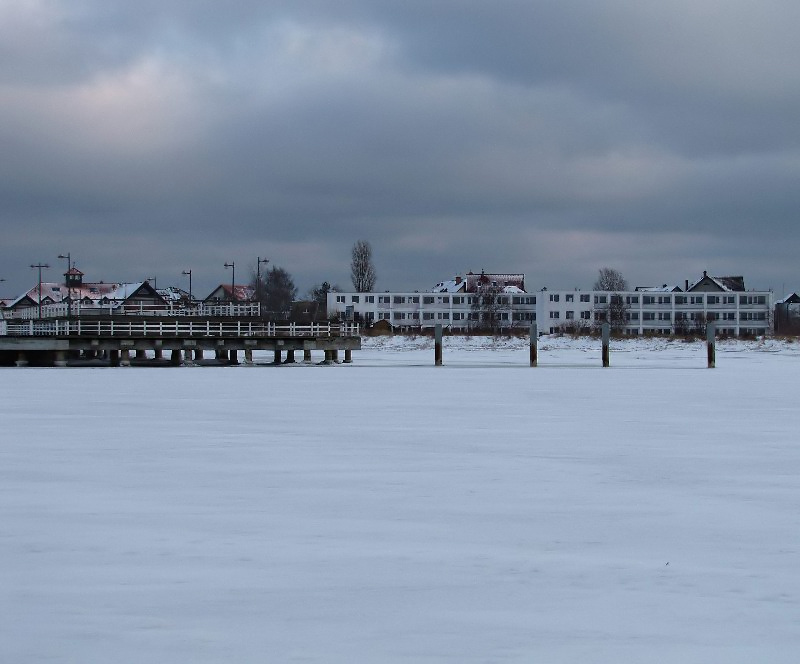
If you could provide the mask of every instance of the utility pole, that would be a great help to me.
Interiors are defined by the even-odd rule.
[[[37,263],[39,264],[32,264],[30,267],[33,269],[38,269],[38,318],[41,319],[42,317],[42,269],[45,268],[49,269],[49,264]]]
[[[69,273],[72,267],[71,262],[71,255],[69,252],[65,255],[61,254],[57,255],[59,259],[67,259],[67,270],[65,274],[65,284],[68,289],[68,319],[71,319],[71,315],[72,309],[71,304],[72,300],[71,293],[71,281]]]
[[[182,275],[188,275],[189,279],[189,306],[191,307],[193,302],[192,287],[192,269],[182,271]]]

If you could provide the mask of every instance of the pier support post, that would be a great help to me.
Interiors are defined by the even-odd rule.
[[[328,349],[324,350],[324,359],[323,364],[328,365],[334,364],[333,363],[333,351],[331,350],[326,350]]]
[[[194,352],[194,357],[195,361],[199,361],[204,359],[204,352],[202,348],[196,348]]]
[[[193,363],[193,350],[191,349],[184,349],[183,353],[184,357],[184,364],[188,366],[192,365]]]
[[[154,359],[159,360],[163,359],[162,347],[156,347],[154,350]]]
[[[291,364],[296,362],[294,353],[295,353],[294,349],[288,349],[287,352],[286,358],[284,362],[286,364]]]
[[[130,351],[127,347],[120,350],[120,366],[126,367],[131,365]]]
[[[708,368],[715,368],[715,323],[710,321],[707,325],[707,356]]]
[[[181,351],[178,349],[172,349],[170,355],[170,361],[171,365],[177,367],[181,365]]]
[[[251,348],[246,348],[244,351],[244,363],[248,365],[252,365],[253,363],[253,352]]]
[[[435,327],[435,366],[440,366],[443,364],[442,357],[442,325],[438,323]]]
[[[277,346],[274,351],[274,357],[273,364],[278,365],[280,365],[281,361],[281,351]]]
[[[535,368],[538,364],[538,335],[537,324],[533,322],[530,327],[530,366]]]
[[[224,348],[217,348],[215,351],[215,356],[217,361],[224,362],[228,359],[227,358]]]
[[[138,360],[142,360],[146,359],[146,351],[143,349],[136,349],[135,354],[135,358]]]
[[[311,350],[309,349],[304,349],[303,354],[304,352],[303,358],[303,362],[306,363],[310,363],[312,360],[311,354]]]
[[[231,349],[229,352],[229,364],[232,365],[239,365],[238,355],[238,351],[235,349]]]
[[[23,351],[19,351],[17,355],[17,359],[14,364],[18,367],[25,367],[29,365],[29,362],[26,353]]]
[[[606,322],[602,324],[602,367],[610,367],[610,355],[609,351],[610,337],[610,324]]]
[[[333,349],[331,352],[331,358],[334,364],[335,363],[339,363],[339,353],[338,349]]]
[[[116,349],[110,349],[108,352],[110,366],[115,367],[120,367],[120,351]]]
[[[350,349],[345,349],[344,352],[344,363],[352,363],[352,350]]]
[[[66,351],[59,350],[55,352],[54,366],[59,367],[67,367],[67,358]]]

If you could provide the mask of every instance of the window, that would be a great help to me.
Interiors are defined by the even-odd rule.
[[[406,298],[402,296],[394,296],[394,304],[404,304],[406,300]]]
[[[364,316],[366,320],[370,321],[374,320],[375,316],[374,312],[369,311],[364,313]]]
[[[497,299],[497,303],[500,305],[507,305],[508,303],[508,298],[506,297],[498,297]]]
[[[464,303],[464,297],[462,296],[455,296],[451,299],[453,304],[463,305]]]
[[[644,312],[643,315],[643,320],[649,321],[651,320],[655,320],[655,312]]]
[[[658,317],[659,320],[667,321],[671,320],[671,312],[659,312]]]
[[[441,312],[437,314],[437,318],[441,320],[442,319],[449,320],[449,313],[441,313]]]
[[[684,312],[676,312],[675,316],[675,320],[678,321],[686,320],[688,315]]]
[[[434,314],[431,312],[426,312],[424,313],[423,314],[423,320],[433,320],[434,318]]]
[[[464,320],[465,315],[462,313],[457,312],[452,314],[452,319],[455,320]]]
[[[731,305],[735,304],[735,296],[723,296],[723,303],[727,305]]]
[[[701,295],[699,296],[691,296],[690,299],[690,304],[697,305],[702,305],[703,303],[703,296]]]
[[[671,296],[659,296],[658,299],[658,303],[661,304],[671,304]]]
[[[720,302],[720,296],[712,295],[708,295],[707,298],[707,304],[711,305],[714,304],[719,304]]]
[[[342,295],[337,295],[336,298],[336,302],[339,303],[345,303],[346,301],[346,297]]]
[[[419,296],[413,296],[409,298],[409,300],[411,303],[418,304],[419,302]]]
[[[638,304],[639,302],[639,296],[626,296],[626,304]]]
[[[639,312],[629,312],[631,313],[626,313],[626,320],[637,321],[639,320]]]
[[[556,311],[550,311],[550,315],[549,313],[551,319],[559,319],[560,317],[560,312]]]
[[[650,305],[655,304],[655,297],[653,296],[643,296],[642,301],[644,305]]]
[[[360,301],[360,296],[356,295],[355,295],[351,297],[351,302],[354,303],[359,303]]]
[[[406,316],[405,313],[399,312],[394,312],[393,316],[394,320],[404,320]]]
[[[590,295],[588,294],[581,294],[580,297],[580,302],[590,302]]]
[[[379,316],[379,320],[389,320],[391,315],[387,312],[380,312],[378,318]]]
[[[566,294],[565,297],[565,302],[574,302],[574,294]]]
[[[433,304],[434,302],[434,297],[432,296],[424,296],[423,299],[423,304]]]
[[[438,302],[440,303],[449,304],[449,300],[450,300],[449,296],[444,296],[446,297],[442,297],[438,298]]]
[[[390,302],[390,297],[388,296],[379,296],[379,304],[389,304]]]
[[[365,303],[374,303],[374,295],[368,295],[366,296],[365,297]]]
[[[709,312],[707,315],[707,320],[710,321],[714,321],[719,319],[719,314],[715,312]]]
[[[573,320],[574,318],[574,311],[566,311],[565,318],[568,320]]]
[[[675,298],[675,304],[678,305],[682,305],[687,303],[687,298],[686,296],[676,295]]]
[[[607,296],[603,295],[596,295],[594,299],[594,303],[597,305],[598,304],[606,304],[607,302]]]
[[[724,312],[722,316],[723,320],[730,321],[735,320],[735,312]]]
[[[589,320],[591,317],[591,311],[585,310],[580,313],[581,319],[585,320]]]
[[[610,303],[613,305],[621,305],[622,303],[622,296],[618,295],[612,295],[610,299]]]
[[[550,294],[549,297],[549,301],[552,302],[559,302],[560,295],[558,294]]]

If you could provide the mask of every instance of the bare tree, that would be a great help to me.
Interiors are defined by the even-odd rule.
[[[487,281],[478,283],[476,291],[471,297],[470,327],[479,332],[483,331],[493,334],[497,334],[501,326],[500,312],[501,306],[500,298],[502,290],[497,283]]]
[[[262,276],[264,282],[260,290],[263,294],[261,302],[262,306],[262,313],[275,317],[282,318],[288,316],[297,293],[297,289],[290,274],[283,268],[274,266]]]
[[[354,245],[352,249],[351,274],[352,282],[356,292],[371,292],[374,287],[376,279],[376,274],[372,259],[372,251],[370,243],[364,240],[359,240]]]
[[[594,290],[599,291],[607,291],[616,292],[628,290],[628,284],[621,272],[615,269],[607,267],[601,267],[598,272],[598,277],[594,284]]]
[[[612,293],[606,306],[596,312],[596,319],[597,327],[601,326],[603,322],[609,322],[612,332],[621,333],[624,329],[628,319],[628,313],[630,309],[630,304],[626,303],[624,297],[618,293]]]

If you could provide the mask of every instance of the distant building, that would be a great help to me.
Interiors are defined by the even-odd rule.
[[[219,284],[202,302],[209,304],[237,303],[241,304],[255,302],[255,289],[248,285]]]
[[[472,273],[439,283],[428,292],[328,293],[328,312],[367,324],[385,321],[398,331],[422,330],[440,324],[453,331],[462,332],[481,328],[486,314],[480,300],[482,287],[494,286],[495,308],[492,315],[501,331],[526,328],[536,321],[540,332],[576,331],[593,328],[609,320],[620,333],[628,335],[669,335],[704,331],[707,322],[714,322],[720,334],[735,336],[763,335],[770,330],[772,299],[771,291],[746,291],[743,277],[712,277],[704,272],[702,277],[692,284],[686,281],[685,290],[678,286],[640,287],[624,292],[596,291],[551,291],[544,288],[534,294],[525,291],[524,274],[493,275]]]
[[[800,295],[793,293],[775,303],[774,320],[774,330],[776,334],[800,334]]]

